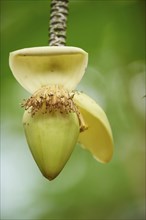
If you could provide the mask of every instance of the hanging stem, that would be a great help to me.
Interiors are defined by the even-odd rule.
[[[68,4],[69,0],[51,0],[51,6],[50,4],[51,9],[50,16],[49,33],[49,46],[65,46],[66,44],[66,32],[67,24],[68,8]]]

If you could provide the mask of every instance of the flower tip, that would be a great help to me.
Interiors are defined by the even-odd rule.
[[[101,158],[103,159],[101,159],[95,155],[92,155],[95,160],[103,164],[109,163],[112,159],[113,155],[113,150],[109,156],[109,153],[106,157],[105,155]]]
[[[44,177],[50,181],[54,180],[60,173],[61,172],[57,173],[59,172],[55,173],[56,172],[49,174],[51,173],[47,174],[49,173],[43,173],[45,172],[42,173]]]

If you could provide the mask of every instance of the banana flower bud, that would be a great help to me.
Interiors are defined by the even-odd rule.
[[[113,152],[113,139],[110,125],[105,113],[97,103],[88,96],[83,93],[76,91],[75,88],[82,78],[88,63],[88,54],[83,50],[77,47],[59,46],[48,46],[44,47],[37,47],[18,50],[10,53],[9,63],[13,74],[17,81],[28,91],[33,95],[30,98],[24,101],[22,105],[25,109],[23,120],[23,124],[27,141],[33,156],[40,170],[44,176],[50,180],[54,179],[62,170],[69,158],[77,142],[81,143],[82,147],[90,151],[94,158],[101,163],[105,163],[111,160]]]

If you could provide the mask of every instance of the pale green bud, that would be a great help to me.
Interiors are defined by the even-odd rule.
[[[24,112],[23,121],[26,136],[29,147],[36,162],[43,175],[50,180],[54,179],[60,172],[63,168],[70,156],[73,150],[78,138],[79,132],[79,124],[78,119],[76,113],[62,114],[58,112],[46,114],[38,113],[32,117],[28,110]]]
[[[80,125],[76,107],[72,100],[72,96],[64,90],[59,89],[55,87],[45,88],[41,89],[29,99],[28,99],[24,105],[26,109],[23,118],[23,123],[28,144],[34,158],[39,168],[44,176],[50,180],[54,179],[61,171],[68,160],[77,142],[80,131]]]

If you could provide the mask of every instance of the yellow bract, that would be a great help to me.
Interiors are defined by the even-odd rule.
[[[88,129],[83,132],[80,133],[79,140],[80,143],[83,144],[84,148],[89,150],[92,154],[94,158],[101,162],[105,163],[109,161],[110,161],[111,158],[113,153],[113,141],[111,129],[107,118],[106,115],[99,105],[96,102],[86,95],[82,93],[76,93],[74,97],[74,101],[77,105],[88,127]]]
[[[9,64],[14,76],[17,80],[25,89],[31,93],[33,93],[39,89],[43,86],[56,85],[64,86],[64,88],[70,90],[70,91],[74,89],[81,79],[85,71],[87,65],[88,59],[88,54],[83,50],[79,48],[75,47],[53,46],[49,47],[41,47],[27,48],[15,51],[10,53],[10,59]]]

